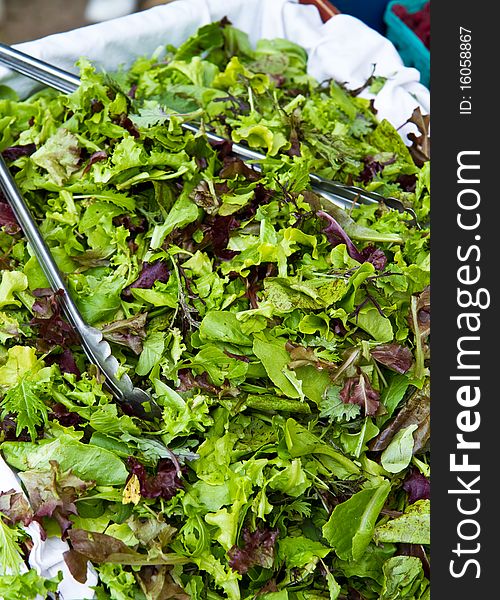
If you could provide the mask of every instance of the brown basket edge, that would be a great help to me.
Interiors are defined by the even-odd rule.
[[[336,7],[326,0],[299,0],[299,4],[304,4],[316,6],[318,10],[323,21],[324,22],[328,21],[332,17],[340,13],[340,12]]]

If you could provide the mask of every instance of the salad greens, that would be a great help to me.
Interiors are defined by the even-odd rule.
[[[406,216],[381,205],[355,207],[348,213],[319,198],[309,187],[309,172],[402,199],[425,224],[429,210],[429,164],[421,148],[429,144],[423,132],[408,149],[391,124],[377,121],[371,103],[333,81],[318,83],[308,75],[306,51],[287,40],[261,40],[253,50],[245,34],[223,21],[202,28],[178,49],[168,47],[165,57],[139,58],[129,70],[103,76],[82,59],[80,88],[68,97],[46,89],[21,102],[9,94],[0,101],[0,148],[23,193],[86,321],[102,329],[122,367],[140,388],[149,389],[162,410],[162,418],[145,422],[110,397],[96,368],[88,363],[5,199],[0,197],[1,280],[0,285],[0,453],[19,474],[27,496],[11,490],[0,495],[0,590],[22,590],[23,599],[54,588],[56,580],[44,582],[34,573],[13,575],[27,548],[22,526],[36,520],[49,535],[59,535],[71,545],[64,557],[76,580],[85,581],[88,560],[98,571],[97,599],[262,600],[428,600],[429,420],[429,230],[415,228]],[[210,145],[202,133],[196,135],[180,127],[185,120],[268,154],[258,167],[232,156],[230,142]]]

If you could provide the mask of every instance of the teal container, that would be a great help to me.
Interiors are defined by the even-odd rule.
[[[415,13],[422,9],[428,0],[392,0],[387,5],[384,16],[384,20],[387,27],[386,36],[397,48],[406,66],[414,67],[419,70],[421,77],[421,81],[425,86],[429,87],[430,83],[430,51],[413,31],[393,12],[392,7],[396,5],[401,5],[405,7],[409,13]]]

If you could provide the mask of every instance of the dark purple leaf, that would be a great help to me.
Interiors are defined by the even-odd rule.
[[[348,255],[362,264],[365,260],[353,243],[347,234],[337,221],[330,215],[324,211],[318,211],[317,216],[327,221],[329,225],[322,230],[326,235],[329,242],[334,246],[341,244],[346,244]]]
[[[178,466],[168,459],[160,459],[156,475],[152,475],[148,474],[143,464],[133,457],[128,457],[127,462],[131,475],[136,475],[140,484],[141,495],[145,498],[156,498],[160,497],[166,500],[173,498],[183,486],[178,474]]]
[[[406,401],[404,405],[397,415],[369,444],[370,450],[375,451],[383,451],[389,444],[397,432],[412,425],[416,424],[417,428],[413,433],[414,444],[413,455],[425,450],[430,438],[430,399],[429,386],[425,385],[421,390],[417,389]]]
[[[244,177],[247,181],[257,181],[261,179],[262,175],[247,165],[239,158],[232,156],[228,156],[223,159],[223,167],[218,176],[224,179],[233,179],[239,175]]]
[[[408,122],[415,124],[418,128],[419,134],[417,135],[413,133],[408,134],[408,139],[413,142],[412,146],[410,148],[410,152],[414,161],[417,166],[421,167],[424,163],[430,159],[430,133],[429,129],[430,123],[430,115],[423,115],[419,106],[414,111]]]
[[[363,159],[364,167],[362,171],[359,176],[359,180],[366,184],[372,181],[375,176],[383,170],[384,166],[381,162],[377,161],[371,156],[368,156]]]
[[[27,429],[25,429],[21,432],[19,436],[16,435],[17,425],[14,415],[11,414],[6,416],[0,423],[0,436],[2,440],[7,441],[27,442],[31,441],[30,435]]]
[[[240,360],[240,361],[248,363],[250,362],[250,358],[246,356],[237,354],[234,354],[226,350],[224,350],[224,354],[228,355],[227,356],[236,360]],[[203,374],[206,375],[206,373]]]
[[[91,102],[91,110],[92,114],[100,113],[104,109],[104,105],[101,101],[94,99]]]
[[[133,84],[130,89],[127,95],[131,98],[134,99],[135,99],[138,86],[137,84]]]
[[[324,360],[316,356],[314,348],[298,345],[287,340],[285,347],[290,356],[289,368],[296,369],[301,367],[310,365],[315,367],[320,370],[325,369],[331,371],[336,371],[337,367],[335,363]]]
[[[431,287],[427,286],[418,297],[417,306],[417,319],[420,336],[424,339],[430,334],[430,288]]]
[[[140,138],[140,133],[126,113],[122,113],[115,121],[117,124],[127,130],[134,138]]]
[[[275,551],[275,546],[279,533],[279,529],[258,529],[251,533],[247,528],[244,528],[242,533],[243,541],[243,547],[234,546],[228,551],[229,561],[229,565],[233,569],[241,574],[245,574],[251,568],[255,566],[261,566],[268,569],[273,566]]]
[[[62,352],[58,353],[52,353],[47,356],[45,360],[47,366],[54,364],[58,365],[61,372],[75,375],[78,378],[80,378],[81,374],[80,370],[77,365],[74,356],[72,352],[69,348],[64,348]]]
[[[230,192],[230,189],[228,184],[226,180],[222,182],[218,182],[214,183],[214,188],[216,193],[218,197],[228,193]]]
[[[0,514],[4,515],[12,524],[23,523],[26,527],[33,520],[33,512],[27,500],[22,492],[17,492],[13,489],[0,493]]]
[[[221,141],[210,141],[211,146],[215,149],[220,159],[222,160],[232,154],[232,142],[228,140]]]
[[[92,165],[99,161],[106,160],[108,156],[106,152],[104,151],[97,151],[92,154],[89,159],[86,166],[85,167],[83,173],[85,174],[89,172]]]
[[[403,374],[409,370],[413,362],[413,356],[408,347],[395,343],[389,343],[380,345],[371,350],[371,354],[375,360],[390,369],[398,373]]]
[[[52,420],[56,420],[65,427],[69,427],[78,425],[82,422],[82,418],[78,414],[74,412],[70,412],[63,404],[58,403],[52,406],[52,414],[48,417]]]
[[[29,156],[36,151],[36,144],[28,144],[24,145],[9,147],[3,150],[2,153],[3,158],[8,162],[12,162],[23,156]]]
[[[142,289],[151,289],[156,281],[167,283],[169,279],[170,273],[165,262],[160,260],[153,262],[143,262],[141,271],[137,280],[125,288],[122,292],[122,298],[129,300],[134,298],[130,290],[137,288]]]
[[[340,397],[344,403],[356,404],[362,407],[366,416],[371,416],[375,415],[379,407],[380,394],[372,388],[370,382],[364,374],[347,379],[340,393]]]
[[[165,560],[160,553],[156,552],[153,556],[139,552],[129,547],[122,541],[110,535],[96,532],[91,532],[76,528],[72,528],[69,532],[68,536],[73,550],[77,552],[87,559],[95,563],[112,563],[124,565],[135,565],[139,567],[147,565],[158,566]],[[162,600],[166,600],[171,597],[164,598],[163,596],[150,596]]]
[[[37,298],[32,307],[34,315],[29,324],[36,330],[38,337],[36,341],[38,349],[43,352],[48,352],[57,346],[64,348],[78,343],[78,338],[75,332],[68,322],[63,319],[61,315],[61,308],[57,298],[65,293],[61,290],[55,293],[50,289],[46,288],[39,288],[34,290],[33,295]]]
[[[375,268],[380,271],[384,270],[388,261],[382,250],[372,245],[367,246],[362,252],[359,252],[355,245],[341,226],[333,217],[324,211],[320,210],[315,214],[319,217],[328,221],[328,226],[323,231],[332,245],[336,246],[342,243],[346,245],[347,251],[350,257],[361,263],[368,262],[372,263]]]
[[[240,97],[235,96],[229,93],[227,96],[216,98],[213,99],[213,102],[220,102],[231,103],[227,108],[228,112],[229,111],[236,117],[246,114],[250,111],[250,104],[244,100]],[[223,114],[216,115],[216,119],[225,124],[227,123],[227,116]]]
[[[413,469],[410,475],[407,476],[403,484],[403,488],[408,494],[408,502],[411,504],[419,500],[426,499],[430,499],[430,484],[429,480],[416,469]]]
[[[57,362],[62,373],[74,374],[78,379],[81,374],[79,369],[77,365],[73,354],[70,349],[66,348],[61,354],[57,355],[60,358]]]
[[[142,313],[124,320],[119,320],[109,324],[102,328],[103,337],[107,340],[114,343],[130,348],[134,353],[138,355],[142,352],[143,342],[146,336],[145,325],[146,325],[147,313]]]
[[[395,155],[388,160],[382,162],[378,161],[372,156],[366,156],[363,160],[365,166],[359,177],[359,178],[363,183],[367,184],[373,180],[375,176],[383,170],[385,166],[392,164],[396,161]]]
[[[77,514],[75,500],[82,494],[96,484],[91,481],[84,481],[77,477],[69,470],[62,474],[56,461],[50,461],[50,469],[27,471],[19,474],[27,493],[34,512],[34,520],[40,520],[45,517],[52,517],[59,523],[63,539],[72,524],[69,516]]]
[[[122,226],[129,231],[131,237],[134,237],[140,233],[144,233],[147,229],[147,220],[143,217],[133,217],[130,215],[121,215],[113,218],[113,224],[117,227]]]
[[[266,188],[260,183],[256,185],[255,190],[254,189],[255,194],[253,202],[255,205],[255,210],[261,206],[269,203],[273,196],[274,192]]]
[[[7,202],[0,201],[0,227],[3,227],[5,232],[10,235],[14,235],[20,231],[20,227],[12,210],[9,204],[5,203]],[[0,199],[4,197],[0,192]]]
[[[337,318],[335,318],[331,320],[330,325],[331,330],[338,336],[342,337],[346,335],[347,334],[347,330],[344,325],[341,319]]]
[[[195,160],[199,170],[203,170],[207,168],[208,164],[208,162],[206,158],[204,157],[196,157]]]
[[[363,262],[370,262],[374,266],[376,270],[380,271],[384,270],[387,264],[387,258],[382,250],[372,245],[369,245],[362,250],[361,255],[363,258]]]
[[[396,181],[403,190],[407,192],[414,192],[416,189],[417,179],[416,175],[412,174],[413,175],[400,174]]]
[[[227,245],[229,241],[231,231],[239,226],[239,222],[232,216],[216,216],[209,225],[205,233],[205,239],[211,243],[213,252],[217,257],[225,260],[229,260],[235,256],[237,252],[227,249]]]
[[[285,84],[286,80],[285,76],[278,74],[268,74],[268,75],[273,82],[275,86],[275,87],[280,88]]]
[[[176,391],[185,392],[194,389],[202,389],[218,395],[221,390],[208,381],[208,374],[206,373],[194,376],[189,369],[181,369],[178,372],[180,383]]]
[[[292,128],[289,141],[291,145],[290,149],[286,152],[290,156],[301,156],[300,141],[296,129]]]

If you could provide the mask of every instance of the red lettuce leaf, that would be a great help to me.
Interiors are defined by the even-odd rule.
[[[96,484],[92,481],[83,481],[70,471],[61,472],[58,463],[50,460],[50,469],[26,471],[19,474],[27,493],[34,512],[34,519],[40,521],[45,517],[52,517],[59,523],[63,539],[66,537],[67,532],[72,525],[70,516],[77,514],[75,500],[86,491]]]
[[[366,416],[371,416],[376,414],[379,407],[380,394],[372,388],[370,383],[366,376],[362,374],[358,377],[354,377],[347,379],[340,393],[340,397],[344,403],[356,404],[362,407]]]
[[[170,273],[165,262],[159,260],[154,262],[143,262],[142,268],[138,278],[131,284],[124,289],[122,293],[122,298],[129,300],[133,298],[131,290],[135,288],[146,289],[151,289],[156,281],[167,283],[170,277]]]
[[[6,517],[13,525],[20,522],[27,526],[29,525],[33,518],[33,512],[30,505],[22,492],[17,492],[13,489],[0,493],[0,513]]]
[[[416,469],[414,469],[409,476],[407,476],[403,484],[403,490],[408,493],[408,502],[411,504],[419,500],[426,499],[430,499],[430,484],[429,480]]]
[[[85,174],[89,172],[92,165],[99,161],[106,160],[108,156],[106,152],[104,151],[97,151],[92,154],[89,159],[84,169],[83,174]]]
[[[368,262],[372,263],[375,268],[379,271],[383,271],[387,264],[387,257],[381,249],[376,247],[370,244],[361,251],[361,255],[363,259],[363,262]]]
[[[37,331],[38,337],[36,342],[39,350],[46,353],[59,345],[63,349],[78,343],[78,339],[77,335],[71,326],[61,315],[61,308],[57,298],[65,294],[61,289],[54,293],[50,288],[39,288],[34,290],[33,295],[37,298],[32,307],[34,315],[29,324]]]
[[[63,404],[58,403],[52,406],[52,414],[48,417],[52,420],[56,420],[65,427],[73,427],[81,423],[82,423],[82,418],[77,413],[69,411]]]
[[[1,200],[5,197],[0,191],[0,227],[4,228],[4,231],[10,235],[14,235],[20,231],[20,227],[12,210],[9,204]]]
[[[275,554],[275,546],[279,533],[279,529],[258,529],[251,533],[246,527],[242,532],[243,542],[243,547],[234,546],[228,551],[229,561],[229,566],[241,574],[245,574],[251,568],[255,566],[261,566],[265,568],[272,568]]]
[[[387,344],[382,344],[371,350],[371,354],[374,359],[386,367],[398,373],[403,374],[409,370],[413,362],[413,356],[410,350],[406,347],[396,343],[391,343]]]
[[[156,475],[152,475],[148,474],[143,464],[133,457],[128,457],[127,462],[131,475],[136,475],[140,484],[141,496],[145,498],[156,498],[160,497],[166,500],[173,498],[183,486],[178,471],[178,466],[168,459],[160,459]]]
[[[146,326],[147,313],[141,313],[130,318],[113,322],[102,328],[103,338],[114,343],[130,348],[134,353],[138,355],[142,352],[143,346],[143,341],[146,336],[145,324]]]
[[[327,221],[328,223],[327,227],[323,229],[323,233],[327,236],[328,241],[334,246],[341,244],[345,244],[350,257],[361,263],[368,262],[372,263],[377,270],[381,271],[386,268],[387,259],[382,250],[372,245],[367,246],[361,253],[356,247],[346,232],[333,216],[321,210],[315,214],[319,217]]]
[[[29,156],[36,151],[36,144],[28,144],[26,145],[22,145],[10,147],[7,148],[2,151],[2,155],[6,162],[12,162],[23,156]]]
[[[239,222],[232,216],[216,216],[209,225],[205,232],[205,239],[211,243],[214,254],[219,258],[224,260],[228,260],[232,258],[236,255],[236,251],[228,250],[227,247],[231,231],[239,226]]]
[[[334,246],[341,244],[345,244],[346,245],[349,256],[361,263],[365,262],[363,257],[339,223],[330,215],[324,211],[318,211],[317,216],[327,221],[328,223],[327,227],[323,229],[323,233],[327,236],[328,241]]]
[[[87,573],[88,561],[86,557],[82,554],[73,549],[67,551],[63,553],[63,557],[66,564],[72,576],[79,582],[83,584],[86,583],[87,577]]]

